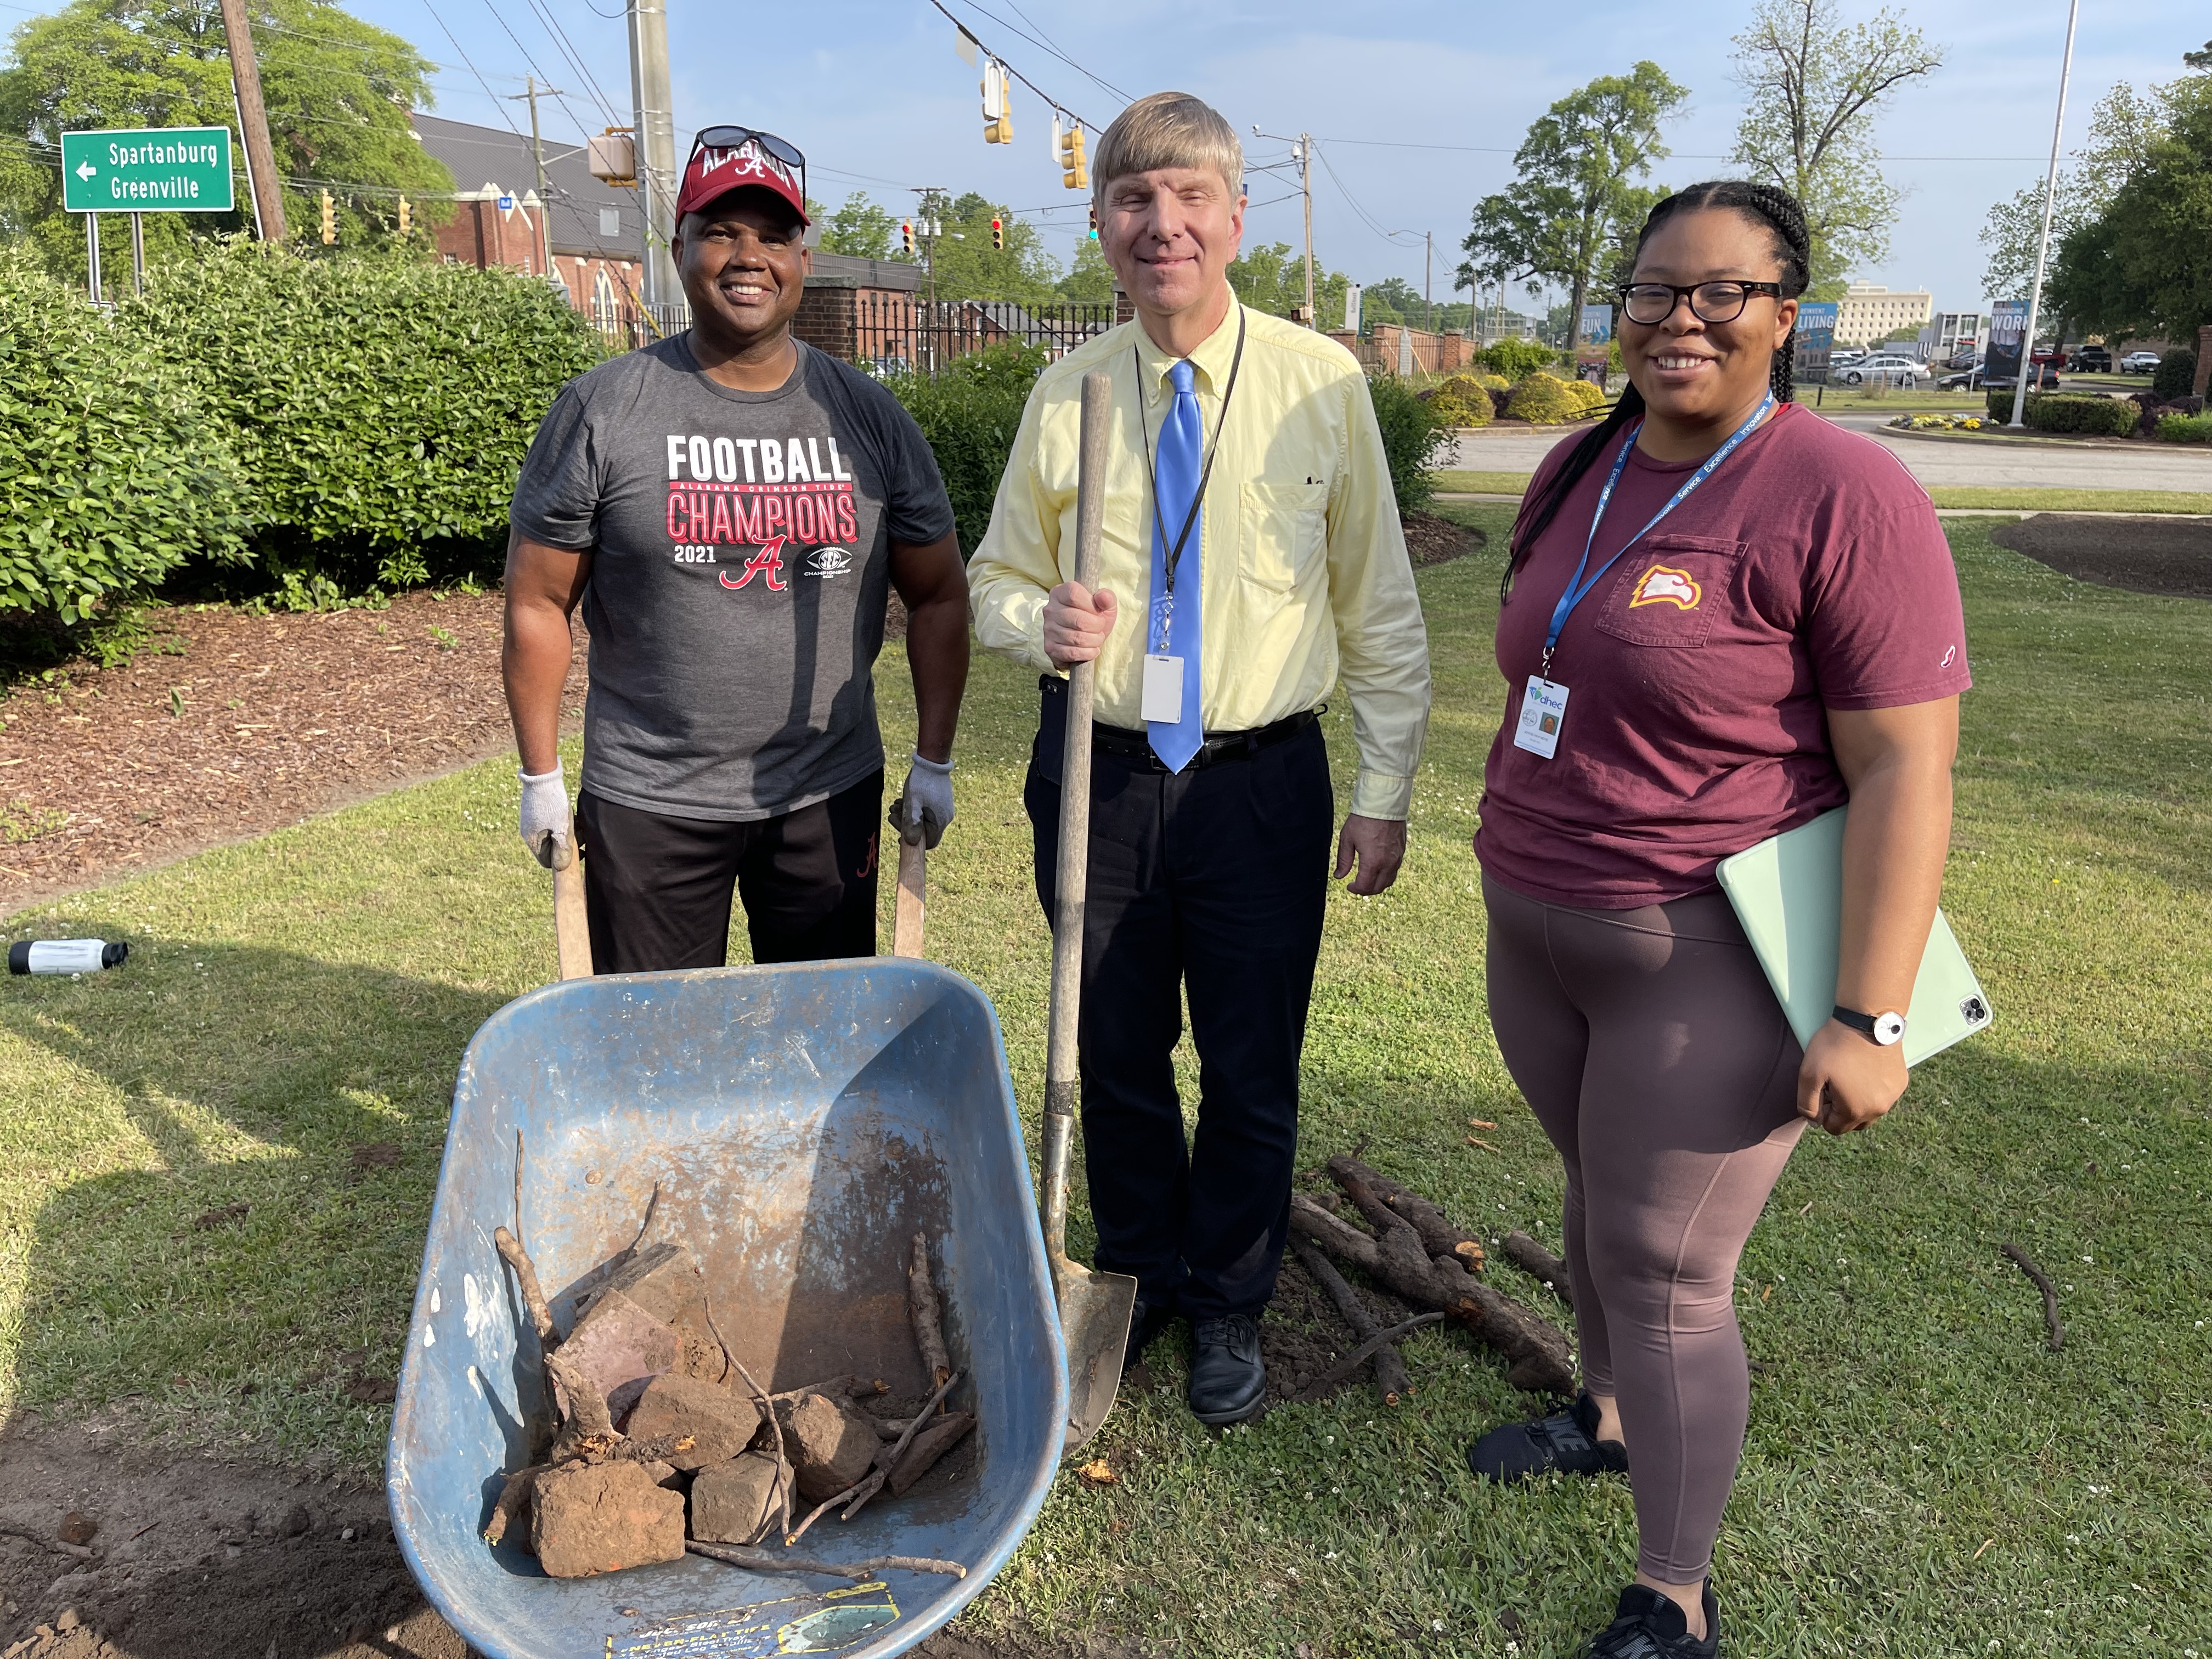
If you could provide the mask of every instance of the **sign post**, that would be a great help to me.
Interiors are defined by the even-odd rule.
[[[226,127],[70,131],[61,134],[64,210],[87,215],[89,287],[95,302],[102,300],[97,216],[105,212],[125,212],[131,215],[134,281],[138,292],[143,289],[143,213],[152,212],[224,213],[234,210],[231,134]]]

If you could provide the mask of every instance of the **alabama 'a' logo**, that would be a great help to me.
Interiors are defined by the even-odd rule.
[[[1630,609],[1668,603],[1685,611],[1698,607],[1703,593],[1699,584],[1685,570],[1655,563],[1638,577],[1629,599]]]

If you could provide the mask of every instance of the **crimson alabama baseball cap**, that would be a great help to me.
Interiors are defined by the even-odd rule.
[[[810,222],[805,200],[805,164],[804,155],[793,146],[773,135],[740,126],[712,126],[696,134],[682,179],[677,203],[678,216],[701,210],[734,191],[755,187],[769,191],[793,210],[803,226]]]

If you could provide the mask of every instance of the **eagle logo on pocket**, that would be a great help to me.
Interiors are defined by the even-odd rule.
[[[1668,603],[1685,611],[1697,607],[1703,595],[1700,585],[1685,570],[1655,563],[1638,579],[1628,602],[1630,609]]]

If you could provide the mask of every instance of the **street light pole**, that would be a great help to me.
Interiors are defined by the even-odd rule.
[[[2054,211],[2057,167],[2080,0],[2069,0],[2069,9],[2049,166],[2038,254],[2021,349],[2021,360],[2016,381],[2010,426],[2022,427],[2028,376],[2033,370],[2033,348]]]

